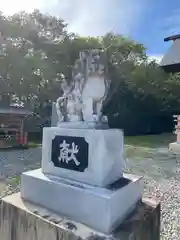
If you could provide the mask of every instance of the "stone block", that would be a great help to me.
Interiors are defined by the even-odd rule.
[[[56,102],[52,103],[52,108],[51,123],[51,127],[56,127],[58,122],[58,116],[56,110]]]
[[[172,143],[170,143],[169,146],[169,150],[174,153],[179,154],[180,154],[180,143],[176,142]]]
[[[129,214],[135,209],[142,196],[143,190],[143,180],[141,177],[137,177],[130,175],[125,176],[116,182],[105,188],[95,187],[85,184],[74,182],[76,181],[66,180],[62,178],[44,175],[40,169],[21,174],[21,194],[22,198],[51,210],[56,213],[64,215],[89,226],[103,233],[109,233],[121,223],[122,223],[127,216]]]
[[[28,202],[21,199],[19,193],[4,197],[0,203],[0,239],[5,240],[60,240],[107,240],[111,239],[116,240],[160,240],[160,205],[158,202],[148,199],[144,199],[137,207],[136,212],[125,220],[126,221],[110,234],[103,234],[98,232],[91,228],[60,215],[55,214],[47,209]],[[103,221],[102,217],[101,221]]]
[[[122,130],[112,129],[103,130],[91,129],[69,129],[57,127],[52,127],[50,128],[44,128],[43,132],[42,155],[42,169],[43,173],[61,177],[89,184],[96,186],[103,187],[119,179],[123,174],[123,170],[125,166],[124,151],[124,138]]]

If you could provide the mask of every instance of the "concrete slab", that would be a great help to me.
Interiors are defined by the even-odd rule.
[[[180,143],[174,142],[175,143],[170,143],[169,146],[169,150],[174,153],[180,154]]]

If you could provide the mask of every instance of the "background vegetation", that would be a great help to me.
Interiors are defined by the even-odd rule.
[[[51,113],[51,103],[56,100],[61,93],[61,82],[63,74],[66,77],[67,81],[71,81],[71,70],[79,51],[88,48],[102,48],[106,50],[108,58],[109,75],[111,82],[108,99],[104,106],[104,112],[108,115],[110,127],[123,128],[126,134],[150,134],[172,131],[173,122],[172,117],[173,114],[180,112],[180,77],[179,73],[174,75],[164,73],[155,61],[149,61],[146,51],[143,45],[122,36],[109,33],[104,36],[95,38],[91,37],[87,38],[77,36],[72,33],[68,33],[67,26],[63,20],[35,11],[30,14],[24,12],[18,13],[10,17],[6,17],[0,14],[0,93],[9,98],[15,103],[22,103],[26,106],[30,106],[41,118],[47,121]]]

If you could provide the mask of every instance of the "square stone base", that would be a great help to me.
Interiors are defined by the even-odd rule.
[[[179,153],[180,155],[180,143],[174,142],[175,143],[170,143],[169,145],[169,149],[170,151],[178,154]]]
[[[102,234],[80,223],[71,220],[60,215],[55,214],[47,209],[35,204],[30,203],[27,201],[22,200],[19,193],[17,193],[3,198],[0,202],[0,239],[5,240],[60,240],[103,240],[101,239],[108,240],[112,239],[115,240],[136,240],[134,239],[143,240],[160,240],[160,204],[152,199],[144,199],[137,207],[135,212],[132,216],[125,220],[123,224],[110,234]],[[102,217],[101,221],[103,221]]]
[[[40,168],[29,172],[23,173],[21,179],[21,194],[22,198],[31,202],[42,206],[53,211],[53,212],[64,215],[71,218],[76,221],[83,223],[103,233],[109,233],[121,223],[122,223],[127,216],[135,209],[142,196],[143,190],[143,179],[140,177],[136,177],[129,175],[112,184],[105,188],[94,187],[90,185],[74,182],[76,181],[66,180],[58,177],[48,176],[43,174]]]
[[[47,127],[43,129],[42,154],[42,171],[44,174],[48,174],[92,185],[99,187],[105,187],[110,184],[117,180],[123,176],[123,171],[126,165],[126,162],[124,154],[124,135],[122,130],[118,129],[108,129],[104,130],[90,129],[75,129],[55,127]],[[77,152],[74,153],[72,158],[66,162],[66,155],[67,149],[62,147],[68,145],[69,150],[73,152],[73,144],[77,148]],[[62,154],[64,150],[65,156],[60,158],[60,153]],[[72,161],[75,157],[76,162]]]

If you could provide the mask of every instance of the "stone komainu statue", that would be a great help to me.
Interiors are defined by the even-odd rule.
[[[107,123],[107,119],[102,113],[103,102],[104,102],[107,96],[109,86],[109,82],[107,70],[105,53],[102,50],[96,49],[80,52],[79,57],[76,61],[72,73],[72,83],[73,84],[69,85],[64,81],[62,85],[62,88],[64,92],[63,96],[58,98],[56,104],[56,108],[59,120],[59,122],[67,122],[78,121],[100,123],[106,121]]]

